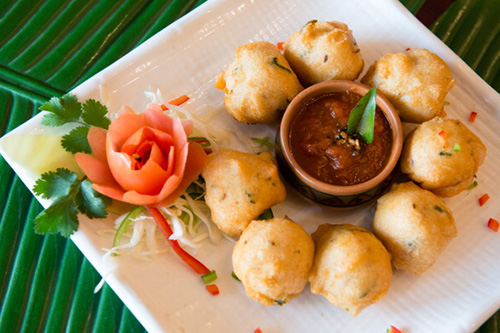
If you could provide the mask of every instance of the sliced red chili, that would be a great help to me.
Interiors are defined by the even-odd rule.
[[[490,198],[488,194],[485,194],[479,198],[479,202],[480,206],[483,206],[489,199]]]
[[[391,325],[390,328],[390,333],[401,333],[401,331],[395,327]]]
[[[285,43],[281,42],[278,42],[277,44],[277,48],[281,51],[283,51],[283,44]]]
[[[162,213],[157,208],[153,207],[146,207],[149,213],[154,219],[162,232],[164,234],[175,253],[198,274],[203,275],[210,273],[210,269],[209,269],[203,264],[184,250],[180,246],[177,240],[170,239],[170,237],[173,233],[168,223]]]
[[[488,221],[487,226],[491,229],[497,233],[500,225],[498,221],[492,218],[491,217]]]
[[[168,102],[169,104],[178,106],[182,104],[188,100],[189,100],[189,97],[187,95],[183,95],[179,97]],[[163,111],[169,110],[167,106],[163,104],[161,104],[161,107]]]
[[[474,122],[477,116],[477,112],[472,111],[469,117],[469,122]]]
[[[208,284],[210,285],[206,285],[205,287],[211,294],[215,296],[219,294],[219,290],[217,286],[214,284]]]

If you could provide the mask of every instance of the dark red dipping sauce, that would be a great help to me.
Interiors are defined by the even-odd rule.
[[[377,106],[375,118],[374,136],[372,144],[367,144],[360,138],[355,135],[347,135],[347,126],[350,113],[357,104],[361,96],[356,93],[344,92],[332,93],[320,96],[304,106],[291,124],[290,135],[290,148],[295,161],[310,175],[324,182],[335,185],[353,185],[367,181],[381,172],[388,160],[391,152],[392,142],[392,133],[390,125],[382,111]]]

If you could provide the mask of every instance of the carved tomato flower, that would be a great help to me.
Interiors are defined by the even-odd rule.
[[[82,170],[93,183],[93,187],[97,192],[114,199],[136,205],[147,206],[165,206],[170,204],[182,194],[191,182],[197,178],[206,163],[206,154],[201,146],[187,140],[192,128],[192,122],[172,118],[164,114],[160,106],[155,104],[149,104],[146,110],[141,114],[135,114],[129,108],[125,107],[125,112],[113,121],[108,130],[92,127],[89,132],[88,137],[89,143],[92,149],[92,155],[81,153],[76,154],[76,161]]]

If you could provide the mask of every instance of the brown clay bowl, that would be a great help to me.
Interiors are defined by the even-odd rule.
[[[331,93],[347,91],[356,93],[362,96],[367,93],[370,87],[353,81],[333,80],[316,84],[304,90],[295,97],[289,105],[284,114],[276,138],[276,155],[280,171],[284,179],[306,199],[315,203],[325,206],[339,208],[349,208],[356,207],[377,198],[389,188],[394,178],[397,163],[401,153],[403,138],[401,122],[397,111],[383,94],[377,93],[376,98],[377,105],[385,115],[390,125],[392,133],[392,146],[388,161],[379,174],[365,182],[353,185],[334,185],[320,181],[309,174],[297,163],[291,151],[289,138],[291,126],[295,118],[304,106],[320,96]]]

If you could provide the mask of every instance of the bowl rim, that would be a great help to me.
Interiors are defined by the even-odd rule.
[[[330,93],[348,91],[356,93],[363,96],[372,88],[359,82],[343,80],[329,80],[310,86],[298,94],[287,107],[280,124],[280,143],[283,154],[288,165],[296,176],[303,182],[310,187],[316,190],[327,194],[341,196],[347,196],[359,194],[373,189],[389,176],[396,166],[402,150],[403,139],[402,126],[398,112],[388,99],[377,90],[376,103],[385,115],[388,121],[392,131],[392,142],[391,153],[386,164],[380,173],[374,177],[362,183],[351,185],[335,185],[324,182],[317,179],[308,174],[295,160],[291,151],[289,143],[289,135],[292,123],[297,114],[302,110],[302,107],[315,98]]]

